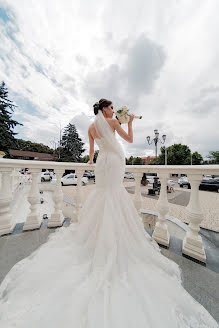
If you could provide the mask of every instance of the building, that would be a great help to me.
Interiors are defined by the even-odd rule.
[[[146,165],[149,165],[151,161],[152,160],[156,158],[155,156],[146,156],[148,157],[144,157],[140,158],[145,162],[142,164]]]
[[[57,155],[45,153],[41,153],[35,152],[19,150],[11,149],[10,148],[9,152],[13,159],[31,160],[47,161],[51,161],[56,159],[57,157]]]

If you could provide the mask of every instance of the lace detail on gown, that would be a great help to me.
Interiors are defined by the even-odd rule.
[[[95,140],[99,148],[99,153],[95,169],[96,188],[89,194],[79,214],[78,223],[72,224],[67,228],[60,228],[50,235],[47,242],[26,258],[16,264],[6,276],[0,287],[0,328],[30,328],[68,328],[72,327],[83,328],[174,328],[178,327],[183,328],[215,328],[219,326],[206,310],[187,293],[181,284],[181,273],[177,264],[162,255],[157,244],[146,232],[141,219],[137,212],[130,196],[123,186],[123,179],[125,168],[125,159],[122,149],[108,129],[110,139],[102,135],[101,139]]]

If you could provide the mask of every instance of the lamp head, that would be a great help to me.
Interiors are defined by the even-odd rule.
[[[162,136],[164,143],[166,139],[166,135],[163,135],[164,136]]]
[[[150,141],[150,136],[147,136],[147,140],[149,144]]]
[[[155,136],[157,139],[159,137],[159,133],[157,129],[154,130]]]

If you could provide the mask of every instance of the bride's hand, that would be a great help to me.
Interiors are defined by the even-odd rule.
[[[128,124],[129,123],[131,123],[134,119],[135,118],[133,114],[129,114],[129,118],[130,116]]]
[[[94,162],[90,160],[86,163],[90,164],[94,164]]]

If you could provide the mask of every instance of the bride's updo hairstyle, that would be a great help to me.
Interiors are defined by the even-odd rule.
[[[94,110],[94,114],[97,115],[98,113],[99,108],[102,112],[103,108],[103,107],[107,107],[112,104],[112,102],[106,99],[103,98],[98,101],[100,102],[95,103],[93,106]]]

